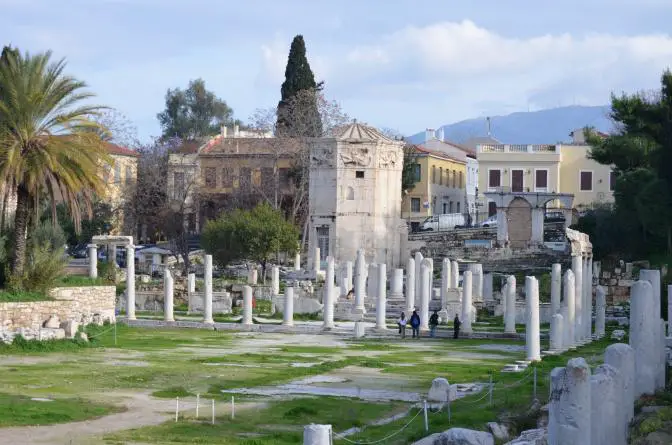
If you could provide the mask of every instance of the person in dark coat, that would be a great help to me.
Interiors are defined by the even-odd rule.
[[[437,311],[435,310],[429,319],[430,335],[430,337],[435,337],[436,330],[439,323],[439,317]]]
[[[458,315],[456,314],[454,318],[453,325],[454,323],[454,339],[458,339],[459,337],[459,333],[460,327],[462,323],[459,319]]]
[[[419,334],[420,318],[416,310],[414,310],[410,318],[410,322],[412,329],[412,337],[415,338],[419,338]]]

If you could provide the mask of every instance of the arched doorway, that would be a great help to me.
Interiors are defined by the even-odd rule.
[[[520,198],[516,198],[511,201],[507,211],[509,244],[511,248],[526,248],[531,240],[532,230],[532,218],[531,205],[524,199]]]

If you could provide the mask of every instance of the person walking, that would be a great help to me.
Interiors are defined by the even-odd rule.
[[[404,311],[402,312],[398,321],[399,331],[400,337],[405,340],[405,333],[407,322]]]
[[[416,310],[414,310],[410,318],[410,322],[412,329],[412,338],[419,338],[420,336],[419,334],[420,318]]]
[[[436,310],[434,310],[433,314],[430,316],[429,321],[430,333],[430,337],[435,337],[436,330],[439,323],[439,318],[438,314]]]
[[[462,323],[459,319],[458,315],[456,314],[453,322],[454,326],[454,339],[458,339],[459,337],[459,333],[460,327]]]

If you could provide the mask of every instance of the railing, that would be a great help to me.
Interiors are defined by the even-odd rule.
[[[558,145],[540,144],[485,144],[477,146],[477,153],[541,153],[559,154],[560,150]]]

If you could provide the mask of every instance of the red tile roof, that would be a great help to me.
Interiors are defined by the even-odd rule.
[[[134,150],[124,147],[122,147],[112,143],[106,142],[105,145],[109,154],[113,155],[126,156],[136,157],[140,157],[140,154]]]
[[[421,145],[414,145],[415,149],[420,152],[436,156],[445,159],[449,160],[463,164],[465,164],[465,161],[455,158],[443,152],[429,150],[424,147]]]

